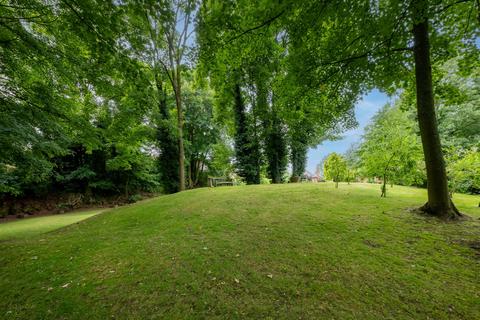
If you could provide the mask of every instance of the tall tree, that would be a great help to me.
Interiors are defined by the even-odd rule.
[[[237,168],[240,176],[244,178],[247,184],[260,184],[260,155],[258,142],[251,122],[248,118],[242,96],[240,85],[236,84],[233,89],[235,116],[235,155]]]
[[[427,174],[428,196],[428,201],[421,209],[428,213],[443,217],[453,218],[461,215],[455,207],[449,197],[447,177],[437,124],[434,102],[430,53],[429,26],[429,18],[428,11],[431,10],[428,5],[428,0],[418,0],[411,3],[411,8],[413,24],[414,46],[415,76],[418,120],[424,153]]]
[[[430,55],[433,54],[438,61],[463,52],[471,59],[478,58],[478,47],[474,44],[478,34],[478,27],[471,17],[472,10],[476,10],[474,1],[453,1],[449,2],[433,0],[408,1],[394,0],[376,2],[368,1],[343,2],[317,1],[295,2],[294,9],[281,20],[291,40],[289,55],[295,57],[296,73],[302,76],[302,81],[309,90],[334,84],[353,100],[369,89],[376,86],[390,92],[402,86],[415,78],[417,86],[417,110],[428,174],[428,203],[421,209],[431,214],[447,219],[455,219],[460,215],[448,197],[447,181],[435,115],[431,77]]]
[[[163,86],[163,83],[160,79],[155,79],[159,101],[159,118],[157,122],[157,140],[160,153],[158,159],[158,163],[160,171],[160,176],[161,182],[164,192],[171,193],[177,192],[179,189],[179,175],[180,171],[178,168],[179,164],[178,157],[178,146],[175,127],[172,126],[170,111],[168,107],[166,90]],[[161,75],[156,74],[157,78]]]
[[[304,76],[298,72],[296,61],[297,55],[291,55],[290,44],[296,41],[295,37],[291,37],[283,19],[289,14],[292,4],[284,2],[277,6],[270,2],[263,2],[255,5],[247,1],[213,1],[205,2],[201,9],[199,27],[201,60],[216,83],[216,88],[222,88],[232,68],[236,68],[245,76],[244,83],[239,84],[246,90],[248,110],[262,126],[258,127],[269,175],[273,181],[279,181],[279,172],[284,170],[284,159],[286,141],[296,148],[291,148],[291,159],[305,158],[308,146],[315,145],[325,137],[325,132],[334,127],[334,123],[338,122],[337,129],[346,128],[354,124],[352,111],[353,103],[348,90],[342,91],[337,88],[337,84],[314,90],[306,90]],[[272,127],[272,120],[278,121],[281,125]],[[297,129],[307,133],[302,135],[294,133]],[[305,160],[301,160],[294,163],[301,165]],[[275,101],[271,101],[271,96],[275,96]],[[272,134],[279,138],[271,139]],[[248,101],[249,95],[254,96]]]
[[[285,173],[288,159],[287,158],[287,153],[285,136],[282,123],[275,109],[272,106],[271,115],[271,119],[267,128],[266,139],[266,146],[267,170],[272,183],[282,183],[283,175]]]
[[[150,33],[151,37],[151,45],[154,49],[154,62],[156,67],[162,68],[168,79],[173,89],[177,114],[177,131],[178,149],[179,191],[185,190],[185,165],[184,128],[184,110],[182,98],[182,76],[183,70],[189,56],[192,43],[191,36],[193,33],[193,21],[197,7],[197,0],[172,0],[163,2],[149,1],[142,7]]]

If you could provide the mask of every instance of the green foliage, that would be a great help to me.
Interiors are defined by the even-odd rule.
[[[424,169],[422,168],[423,162],[422,150],[420,140],[415,133],[416,128],[414,120],[410,118],[408,114],[404,112],[397,106],[385,105],[374,117],[371,124],[366,128],[362,143],[359,147],[358,151],[360,160],[360,165],[363,175],[369,177],[376,177],[399,184],[410,185],[422,185],[425,178]]]
[[[292,166],[292,177],[296,177],[297,180],[305,171],[306,167],[308,147],[300,141],[292,141],[290,148],[290,159]]]
[[[184,85],[183,89],[185,110],[185,123],[184,130],[188,181],[191,188],[202,186],[206,186],[205,172],[210,169],[209,160],[209,156],[212,151],[212,146],[218,143],[222,144],[221,140],[221,124],[217,124],[214,119],[213,96],[213,91],[206,85],[200,86],[200,84],[191,81]]]
[[[244,178],[247,184],[260,184],[260,153],[257,134],[253,125],[246,112],[241,90],[239,85],[236,85],[233,90],[235,105],[235,155],[236,167],[239,175]]]
[[[270,1],[254,5],[245,1],[236,2],[216,1],[207,1],[201,8],[199,18],[200,68],[204,73],[208,74],[217,93],[217,105],[224,122],[233,124],[234,112],[234,97],[231,93],[231,87],[238,85],[244,94],[245,114],[250,123],[253,138],[252,146],[258,143],[264,157],[258,157],[259,162],[266,161],[268,174],[274,183],[280,182],[286,169],[288,155],[287,144],[290,148],[290,159],[297,174],[303,174],[306,158],[306,152],[309,146],[318,144],[328,136],[355,125],[352,109],[353,103],[346,91],[341,93],[337,86],[324,86],[319,90],[309,90],[306,86],[295,59],[291,59],[291,53],[295,50],[283,24],[282,15],[292,9],[286,2],[274,7]],[[248,29],[256,25],[264,26],[261,28]],[[232,125],[231,131],[235,132],[237,126]]]
[[[391,93],[402,87],[401,108],[412,111],[415,98],[412,81],[411,27],[418,19],[411,7],[399,0],[339,2],[317,1],[261,2],[212,0],[203,2],[186,0],[156,1],[61,1],[53,5],[39,0],[10,2],[0,6],[0,150],[0,197],[63,191],[129,194],[162,188],[166,193],[180,190],[184,169],[189,187],[199,187],[208,174],[225,176],[237,172],[249,183],[259,183],[263,170],[274,184],[283,181],[289,159],[295,177],[304,173],[308,148],[355,126],[353,106],[360,96],[375,86]],[[426,13],[432,25],[430,33],[434,65],[434,81],[440,132],[451,177],[462,182],[459,159],[479,148],[479,66],[476,25],[470,22],[471,4],[463,1],[444,6],[441,1],[429,1]],[[425,180],[413,114],[408,110],[405,117],[392,111],[391,121],[375,120],[379,128],[372,128],[360,151],[361,162],[347,160],[347,180],[358,174],[357,169],[367,176],[385,176],[397,183],[423,185]],[[459,190],[477,190],[463,182]],[[197,42],[187,40],[196,30]],[[385,146],[384,152],[378,152],[379,146]]]
[[[272,180],[272,183],[282,183],[282,179],[286,169],[288,158],[285,135],[283,130],[283,126],[274,110],[272,113],[268,128],[266,130],[266,142],[265,151],[267,163],[267,170],[269,178]]]
[[[160,92],[162,98],[160,101],[159,119],[157,122],[157,144],[159,149],[158,164],[160,179],[160,183],[162,186],[164,192],[169,193],[173,193],[179,191],[179,164],[177,160],[178,158],[178,142],[175,125],[170,116],[170,111],[168,110],[166,98],[163,91]]]
[[[472,155],[479,146],[479,140],[477,127],[480,120],[480,110],[476,106],[479,102],[479,96],[476,88],[478,80],[478,66],[472,63],[472,67],[468,72],[459,70],[459,57],[442,63],[435,66],[436,98],[437,104],[439,132],[443,143],[442,148],[446,158],[449,181],[451,192],[465,192],[476,193],[474,173],[468,174],[469,170],[476,171]],[[372,122],[367,128],[361,144],[357,153],[360,159],[358,167],[362,176],[371,178],[376,177],[388,179],[392,183],[407,185],[426,186],[425,170],[414,112],[414,88],[408,88],[399,98],[396,105],[392,107],[387,106],[375,116]],[[468,153],[470,161],[462,162]],[[467,169],[467,163],[471,164],[471,168]]]
[[[0,146],[2,150],[0,157],[1,174],[0,193],[20,196],[25,193],[70,190],[84,193],[91,189],[106,192],[128,192],[128,188],[148,189],[154,188],[156,183],[151,176],[156,174],[147,163],[151,163],[152,158],[140,149],[151,140],[151,130],[141,121],[147,115],[148,95],[147,77],[139,71],[140,65],[134,60],[122,55],[120,49],[113,46],[120,33],[119,7],[107,2],[84,1],[80,3],[60,2],[58,6],[45,5],[43,1],[31,1],[0,7],[1,17],[9,17],[0,24],[2,84],[0,119]]]
[[[130,203],[134,203],[139,201],[143,199],[143,197],[139,194],[134,194],[128,197],[128,202]]]
[[[345,159],[340,155],[334,152],[328,155],[325,160],[323,164],[323,169],[324,175],[326,180],[331,180],[336,183],[336,187],[338,187],[338,182],[342,181],[346,178],[347,172],[347,165]]]
[[[455,161],[448,166],[452,192],[460,192],[465,193],[480,194],[480,152],[475,148],[468,151],[461,157],[460,157]]]
[[[212,149],[209,156],[208,163],[209,169],[209,173],[214,176],[227,177],[231,175],[234,171],[234,167],[232,161],[234,155],[234,151],[232,147],[222,139],[219,143],[212,145]]]

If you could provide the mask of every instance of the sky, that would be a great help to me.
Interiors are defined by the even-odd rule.
[[[308,153],[307,168],[306,166],[307,171],[313,174],[315,173],[317,164],[321,162],[325,156],[332,152],[343,153],[348,150],[352,143],[359,142],[366,126],[379,109],[380,109],[387,103],[393,100],[386,95],[375,89],[363,96],[355,106],[355,116],[359,125],[354,129],[347,131],[342,134],[342,139],[334,141],[326,141],[314,148],[309,149]]]

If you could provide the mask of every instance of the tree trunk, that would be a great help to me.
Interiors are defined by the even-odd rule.
[[[381,191],[382,191],[381,193],[381,197],[386,197],[386,188],[387,178],[386,174],[384,174],[383,179],[383,183]]]
[[[181,96],[181,82],[180,65],[177,63],[175,79],[176,87],[175,94],[175,98],[177,110],[177,118],[178,136],[179,158],[179,190],[181,191],[185,190],[185,171],[184,158],[185,158],[184,154],[183,131],[183,110]]]
[[[447,219],[455,219],[461,215],[451,201],[449,197],[446,172],[437,125],[434,103],[429,41],[428,24],[428,18],[426,12],[428,6],[426,0],[417,0],[413,2],[413,17],[415,22],[413,27],[416,88],[417,109],[418,119],[427,173],[428,202],[420,209],[426,213]]]
[[[129,194],[129,179],[128,175],[126,180],[125,187],[125,197],[127,200],[128,202]]]
[[[193,171],[192,166],[193,160],[189,160],[191,161],[187,161],[188,165],[188,186],[189,188],[193,188],[193,177],[192,179]]]

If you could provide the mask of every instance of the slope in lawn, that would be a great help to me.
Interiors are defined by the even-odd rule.
[[[39,217],[28,218],[23,220],[19,220],[0,224],[0,241],[3,240],[25,238],[30,237],[55,230],[68,225],[75,223],[93,216],[104,210],[105,209],[97,209],[93,210],[86,210],[62,214]]]
[[[152,199],[137,205],[116,209],[55,232],[28,240],[3,242],[0,258],[0,313],[10,319],[58,318],[81,319],[129,318],[136,319],[163,318],[167,319],[188,318],[308,318],[367,319],[389,318],[480,319],[479,253],[468,246],[480,236],[478,197],[458,195],[455,200],[459,209],[471,215],[475,219],[459,223],[447,223],[410,214],[404,208],[421,205],[426,196],[424,190],[394,186],[389,192],[389,198],[380,199],[378,185],[341,185],[338,190],[329,184],[294,184],[200,189]]]

